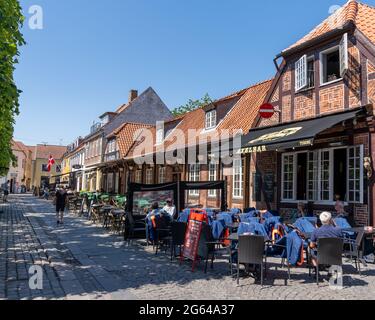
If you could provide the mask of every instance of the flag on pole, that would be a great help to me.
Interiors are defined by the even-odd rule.
[[[52,166],[55,162],[55,161],[52,155],[50,155],[47,167],[49,173],[51,170]]]

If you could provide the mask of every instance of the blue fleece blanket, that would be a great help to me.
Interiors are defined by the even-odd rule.
[[[276,242],[276,246],[273,246],[269,249],[267,254],[270,256],[276,256],[282,258],[286,258],[289,264],[296,267],[298,261],[300,261],[301,257],[301,252],[302,254],[301,248],[304,244],[303,240],[301,239],[296,231],[292,231],[292,232],[288,234],[278,241]]]
[[[211,227],[212,227],[212,231],[213,237],[215,240],[221,239],[220,238],[225,228],[225,224],[224,220],[215,220],[217,221],[213,221]]]
[[[312,233],[315,229],[311,222],[305,218],[300,218],[294,223],[294,227],[295,227],[302,232],[307,233]]]
[[[227,213],[219,213],[218,215],[217,213],[216,219],[219,220],[223,220],[227,226],[228,225],[229,225],[233,223],[233,220],[231,214]]]
[[[242,235],[246,233],[250,233],[264,236],[265,238],[269,239],[268,235],[263,225],[259,223],[240,223],[238,230],[238,235]]]

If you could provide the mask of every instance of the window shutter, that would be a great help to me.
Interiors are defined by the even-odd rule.
[[[297,91],[302,89],[307,86],[307,55],[304,55],[296,62],[295,67],[295,81],[296,79],[295,90]]]
[[[345,74],[349,67],[348,66],[348,35],[349,34],[345,33],[341,40],[340,45],[340,76],[343,78]]]

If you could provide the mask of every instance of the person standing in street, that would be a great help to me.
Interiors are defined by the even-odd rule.
[[[9,193],[9,187],[10,183],[9,179],[8,181],[4,183],[3,188],[3,193],[4,193],[3,197],[3,201],[4,203],[9,201],[7,200]]]
[[[55,199],[56,211],[56,221],[57,225],[62,224],[65,222],[63,221],[65,208],[68,200],[68,198],[66,190],[62,187],[56,191]]]

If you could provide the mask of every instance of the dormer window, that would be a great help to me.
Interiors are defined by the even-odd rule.
[[[320,84],[322,85],[342,79],[348,69],[348,37],[346,33],[342,38],[339,45],[324,51],[320,53]],[[315,77],[314,58],[303,55],[295,64],[295,91],[299,91],[303,89],[308,89],[315,86]]]
[[[325,84],[339,80],[344,77],[345,73],[348,69],[348,38],[346,33],[342,39],[339,45],[335,47],[331,48],[320,53],[321,74],[320,75],[321,84]]]
[[[206,112],[205,125],[206,130],[212,129],[216,127],[217,123],[216,123],[217,121],[216,110],[213,110]]]

